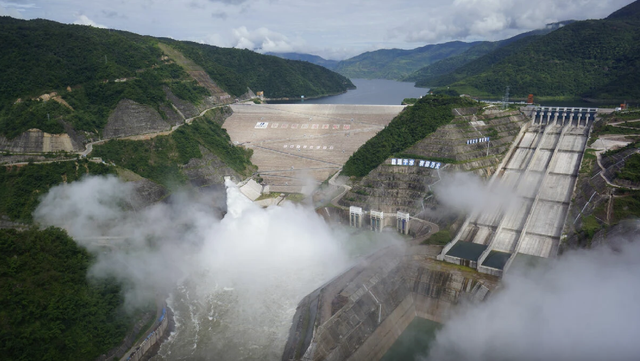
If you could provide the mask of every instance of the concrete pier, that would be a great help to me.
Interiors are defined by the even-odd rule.
[[[378,232],[382,232],[382,231],[384,227],[384,214],[383,212],[375,211],[371,210],[373,211],[370,211],[370,226],[372,231]]]
[[[357,228],[361,228],[362,226],[363,211],[361,207],[357,207],[351,206],[350,209],[350,218],[349,216],[350,222],[350,226],[353,227]]]
[[[410,215],[411,214],[398,211],[396,215],[396,228],[399,233],[406,235],[409,233],[410,223]]]

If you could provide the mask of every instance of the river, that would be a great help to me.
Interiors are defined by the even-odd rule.
[[[413,83],[382,79],[351,79],[354,84],[357,88],[338,95],[319,98],[293,101],[271,101],[268,103],[279,104],[296,104],[300,103],[311,104],[355,104],[378,105],[400,105],[405,98],[418,98],[426,94],[430,90],[427,88],[416,88]]]

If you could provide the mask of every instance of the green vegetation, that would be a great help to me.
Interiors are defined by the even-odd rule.
[[[436,88],[438,89],[434,89],[431,93],[435,95],[446,95],[456,97],[460,96],[460,94],[457,90],[453,89],[446,88]]]
[[[33,127],[51,133],[64,133],[63,120],[78,130],[99,134],[106,124],[109,116],[121,99],[128,99],[150,106],[164,116],[162,107],[169,104],[162,87],[167,86],[177,97],[196,104],[209,94],[208,90],[198,85],[183,67],[164,57],[158,39],[126,32],[74,25],[67,25],[45,20],[24,21],[7,17],[0,17],[0,135],[12,138]],[[164,41],[194,57],[194,61],[200,63],[214,80],[230,93],[237,96],[246,93],[247,87],[265,91],[271,97],[319,96],[343,92],[354,87],[349,80],[324,68],[305,62],[285,60],[244,50],[220,48],[190,43],[167,40]],[[69,107],[53,100],[45,101],[34,100],[42,95],[56,92],[58,101],[68,103]]]
[[[624,147],[615,149],[611,149],[603,153],[602,152],[602,157],[608,157],[622,152],[633,148],[640,148],[640,142],[636,142],[628,144]]]
[[[618,223],[619,221],[630,218],[636,218],[640,217],[640,191],[630,191],[623,197],[616,197],[614,200],[613,214],[615,221],[614,223]]]
[[[461,53],[478,43],[466,43],[458,41],[454,41],[441,44],[429,45],[411,50],[395,49],[383,49],[364,53],[349,59],[339,62],[335,70],[339,73],[351,78],[384,79],[400,80],[417,70],[432,63]]]
[[[416,159],[419,160],[427,160],[445,163],[455,164],[460,162],[452,158],[436,157],[428,157],[420,155],[408,153],[401,152],[393,155],[393,157],[398,158]]]
[[[190,81],[178,82],[170,83],[170,90],[179,98],[190,102],[196,104],[200,102],[202,98],[211,95],[207,89],[199,85],[194,79]]]
[[[432,235],[424,241],[421,243],[424,244],[445,245],[450,242],[453,238],[450,231],[448,230],[440,230],[440,231]]]
[[[581,230],[584,232],[584,236],[587,240],[589,242],[593,237],[602,227],[593,214],[582,218],[582,226]]]
[[[239,96],[247,92],[248,87],[255,91],[264,91],[266,96],[270,98],[283,98],[292,97],[299,98],[301,94],[310,97],[341,93],[355,87],[350,80],[323,67],[302,61],[287,60],[272,56],[261,55],[252,51],[217,47],[188,42],[181,42],[163,39],[163,41],[203,68],[216,83],[226,91],[235,96]]]
[[[416,86],[423,87],[428,87],[432,85],[436,79],[445,75],[453,72],[464,65],[469,63],[500,48],[527,37],[544,35],[574,21],[567,21],[548,25],[543,29],[536,30],[521,34],[508,39],[494,42],[483,41],[476,44],[460,54],[443,59],[418,70],[404,79],[406,81],[416,81]]]
[[[465,98],[440,95],[423,97],[411,107],[407,108],[391,121],[389,125],[368,141],[355,152],[344,165],[342,173],[348,176],[362,177],[366,175],[392,155],[400,153],[436,130],[441,126],[449,123],[454,117],[452,110],[457,107],[469,107],[477,104],[471,100]]]
[[[613,134],[630,135],[639,134],[640,130],[634,129],[624,128],[616,126],[609,125],[605,125],[600,129],[599,130],[599,134]]]
[[[640,111],[636,110],[634,111],[619,111],[615,112],[610,115],[610,119],[613,121],[629,120],[633,120],[640,119]]]
[[[493,127],[490,127],[486,129],[486,131],[485,135],[490,138],[492,139],[496,139],[497,138],[499,134],[497,130]]]
[[[232,145],[227,132],[209,116],[195,120],[192,124],[182,126],[168,136],[158,136],[149,140],[140,141],[124,140],[111,140],[103,144],[94,146],[93,156],[100,157],[132,171],[144,177],[168,186],[185,183],[187,179],[181,170],[180,166],[186,164],[192,159],[198,159],[203,157],[199,146],[204,147],[216,155],[228,166],[241,174],[246,174],[252,167],[250,160],[252,151]]]
[[[401,105],[411,105],[415,104],[418,100],[417,98],[406,98],[402,101]]]
[[[160,63],[161,52],[155,39],[119,31],[110,31],[84,26],[65,25],[45,20],[25,21],[2,17],[0,21],[0,42],[3,50],[0,55],[0,134],[12,138],[31,128],[37,128],[50,133],[62,133],[64,129],[59,120],[69,122],[75,129],[98,133],[103,129],[111,112],[121,99],[130,99],[139,103],[149,105],[162,113],[159,105],[168,104],[162,86],[167,84],[183,99],[196,102],[206,95],[204,88],[196,87],[188,82],[189,76],[179,65]],[[43,94],[54,92],[71,107],[65,106],[53,100],[46,101],[32,100]],[[117,78],[127,80],[114,82]],[[22,101],[16,102],[19,97]]]
[[[130,325],[126,316],[118,311],[123,302],[120,288],[113,280],[91,281],[87,280],[87,270],[93,258],[61,230],[56,228],[42,230],[33,229],[22,232],[9,229],[0,229],[0,351],[4,360],[92,360],[119,343]]]
[[[61,183],[75,181],[88,174],[95,175],[111,174],[113,170],[105,165],[82,160],[78,161],[71,161],[37,164],[30,164],[20,167],[0,167],[0,214],[9,216],[13,220],[28,223],[32,222],[32,213],[39,203],[41,196],[47,193],[50,188]]]
[[[503,94],[506,86],[510,86],[511,96],[524,98],[531,93],[537,96],[549,96],[569,98],[584,97],[599,99],[611,99],[640,98],[640,44],[637,40],[640,36],[640,10],[635,2],[619,12],[617,16],[605,19],[574,22],[544,36],[530,36],[511,43],[462,66],[450,73],[432,80],[428,85],[433,86],[450,86],[464,93],[499,97]]]
[[[640,154],[637,153],[632,155],[625,160],[625,164],[623,168],[619,171],[618,171],[616,175],[618,178],[628,180],[636,183],[640,182]]]

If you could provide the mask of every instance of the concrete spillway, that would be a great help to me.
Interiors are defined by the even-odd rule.
[[[558,247],[590,129],[595,113],[590,111],[561,113],[566,121],[562,122],[555,118],[557,111],[545,110],[532,112],[532,123],[521,133],[494,181],[500,182],[517,195],[518,201],[513,209],[498,209],[494,211],[470,215],[455,238],[444,249],[439,258],[450,262],[470,266],[482,272],[501,276],[507,270],[518,254],[546,258],[556,256]]]

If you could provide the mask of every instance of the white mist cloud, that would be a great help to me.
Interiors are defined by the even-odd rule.
[[[498,179],[490,186],[479,177],[471,173],[454,172],[454,173],[441,172],[442,180],[433,187],[434,192],[439,202],[445,206],[457,212],[470,214],[476,212],[495,212],[515,209],[520,204],[521,200],[512,189],[503,184]]]
[[[557,360],[561,361],[584,360],[636,360],[640,354],[640,306],[637,302],[640,298],[640,245],[638,238],[640,225],[631,233],[636,242],[623,241],[615,249],[604,247],[590,251],[574,251],[556,260],[551,261],[549,266],[507,274],[503,280],[503,287],[483,303],[463,310],[446,322],[444,326],[438,333],[427,360],[524,360]]]
[[[280,357],[297,304],[303,297],[346,268],[350,263],[353,245],[347,233],[338,228],[329,226],[313,209],[291,204],[263,209],[247,200],[231,182],[227,184],[227,213],[221,220],[219,208],[223,198],[218,194],[193,194],[186,192],[172,195],[170,201],[141,209],[136,199],[135,185],[123,182],[114,177],[89,177],[80,181],[55,187],[44,197],[34,214],[35,221],[44,226],[53,225],[65,228],[74,239],[96,255],[97,261],[90,269],[90,277],[115,277],[125,286],[127,307],[144,305],[165,293],[171,293],[170,304],[176,313],[177,331],[158,356],[169,361],[180,357],[205,359],[214,353],[221,359],[271,359]],[[365,250],[375,248],[375,242],[359,242]],[[108,243],[111,247],[96,247]]]
[[[600,18],[631,2],[627,0],[611,0],[607,1],[585,0],[568,0],[564,1],[546,0],[541,0],[534,3],[526,0],[456,0],[451,3],[437,3],[430,7],[430,11],[424,13],[420,19],[413,18],[401,25],[390,29],[387,35],[387,39],[403,38],[408,42],[424,42],[428,43],[441,42],[452,40],[476,39],[498,40],[530,30],[542,28],[549,23],[567,20],[581,20],[591,18]]]
[[[210,35],[205,39],[207,43],[218,46],[239,48],[244,49],[254,50],[262,52],[290,52],[301,48],[304,44],[304,40],[297,38],[293,40],[282,34],[271,30],[265,27],[262,27],[251,30],[245,26],[241,26],[233,29],[229,32],[218,33]]]
[[[77,14],[76,19],[73,23],[73,24],[80,25],[90,26],[98,28],[106,28],[106,26],[97,23],[89,18],[85,15],[78,15]]]

